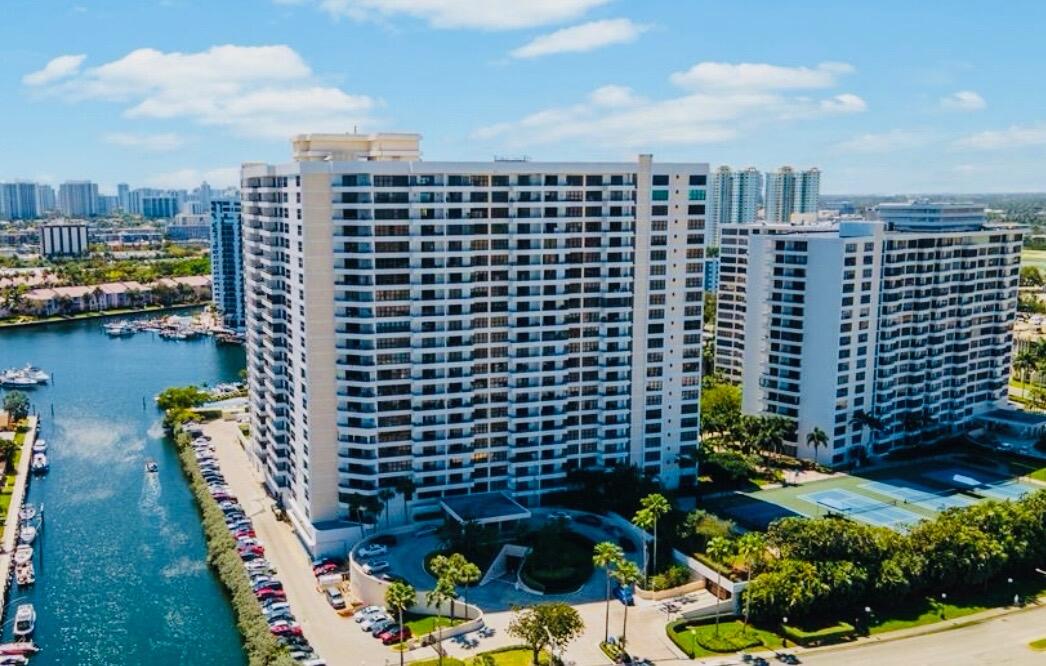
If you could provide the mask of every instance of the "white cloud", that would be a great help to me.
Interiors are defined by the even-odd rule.
[[[198,186],[201,182],[206,181],[213,187],[222,188],[239,185],[240,167],[223,167],[207,170],[203,170],[191,168],[186,168],[146,177],[144,181],[147,186],[159,188],[182,189],[192,189]]]
[[[874,154],[883,154],[926,145],[930,139],[925,133],[899,129],[895,129],[886,132],[862,134],[836,144],[835,148],[840,151]]]
[[[82,62],[86,59],[86,55],[81,54],[77,55],[62,55],[51,60],[42,69],[25,75],[22,79],[23,84],[31,86],[41,86],[72,75],[77,73]]]
[[[819,64],[814,68],[780,66],[762,63],[744,63],[700,62],[686,71],[672,74],[671,81],[677,86],[694,89],[702,88],[763,90],[810,89],[834,87],[840,76],[855,71],[851,65],[844,63],[827,62]]]
[[[579,103],[540,110],[515,121],[497,123],[476,129],[472,137],[482,140],[500,140],[513,147],[570,140],[579,140],[631,148],[655,145],[685,145],[727,141],[737,137],[742,130],[761,123],[795,121],[866,110],[866,103],[854,94],[846,93],[823,99],[785,95],[776,90],[781,87],[796,88],[800,84],[794,80],[785,84],[780,78],[768,77],[764,73],[790,69],[767,65],[751,65],[758,73],[741,86],[727,86],[709,73],[735,69],[734,65],[715,63],[713,68],[702,68],[700,63],[686,72],[673,74],[669,80],[686,89],[682,95],[659,100],[645,99],[626,86],[608,85],[596,89]],[[846,65],[828,64],[820,67],[834,75],[853,69]],[[806,78],[808,88],[822,88],[825,80],[819,76]]]
[[[370,121],[367,115],[377,104],[369,96],[349,94],[337,88],[318,84],[310,68],[296,51],[285,45],[245,47],[225,44],[194,53],[164,52],[147,48],[135,50],[116,60],[86,70],[48,88],[70,101],[107,100],[126,104],[124,117],[142,119],[187,119],[202,125],[226,127],[238,135],[285,139],[298,132],[348,131],[355,125]]]
[[[991,130],[973,134],[957,140],[956,145],[961,148],[988,150],[995,150],[1046,145],[1046,125],[1040,124],[1039,125],[1025,126],[1015,125],[1003,130]]]
[[[964,111],[975,111],[984,109],[987,105],[983,97],[975,91],[964,90],[955,92],[940,99],[940,103],[941,107],[947,110]]]
[[[103,135],[103,140],[111,144],[129,148],[136,148],[148,151],[159,152],[165,152],[174,150],[185,144],[184,139],[179,135],[172,133],[150,134],[142,134],[118,132]]]
[[[538,37],[511,52],[512,57],[521,59],[532,58],[553,54],[571,52],[586,52],[611,45],[633,42],[648,27],[639,25],[626,18],[619,18],[589,22],[555,31]]]
[[[335,18],[345,17],[354,20],[379,20],[399,15],[404,15],[425,21],[431,26],[437,28],[466,28],[486,30],[509,30],[542,26],[576,19],[595,7],[605,4],[610,0],[319,0],[319,7]]]

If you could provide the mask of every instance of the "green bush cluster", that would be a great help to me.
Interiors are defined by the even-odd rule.
[[[211,495],[200,473],[188,434],[176,429],[175,440],[183,470],[188,477],[202,515],[202,524],[209,552],[208,561],[229,593],[242,637],[250,666],[292,666],[296,663],[272,635],[253,591],[242,561],[236,552],[235,541],[227,529],[222,511]]]
[[[684,585],[690,582],[690,570],[686,566],[678,565],[673,565],[663,572],[659,574],[652,576],[650,580],[650,590],[657,591],[665,590]]]
[[[867,604],[890,607],[924,596],[963,590],[977,586],[987,587],[992,581],[1028,572],[1046,560],[1046,489],[1013,502],[985,501],[972,506],[945,510],[934,519],[923,521],[904,534],[839,518],[786,518],[773,523],[765,535],[772,558],[767,558],[743,596],[753,619],[775,623],[785,616],[799,620],[855,616]]]
[[[796,626],[782,625],[781,633],[794,642],[805,647],[838,642],[852,638],[855,633],[855,626],[845,622],[840,622],[836,624],[808,631]]]

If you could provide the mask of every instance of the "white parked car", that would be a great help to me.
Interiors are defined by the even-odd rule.
[[[373,628],[381,623],[390,622],[391,620],[388,616],[383,613],[370,616],[365,619],[360,623],[360,627],[363,631],[368,632],[372,631]]]
[[[376,544],[370,544],[362,547],[357,551],[357,555],[364,558],[367,558],[386,555],[388,551],[387,547],[383,545],[375,543]]]
[[[358,624],[365,620],[374,616],[384,614],[385,610],[382,606],[372,605],[363,608],[355,612],[354,619]]]
[[[390,569],[390,563],[385,560],[378,560],[363,565],[362,568],[365,574],[372,575],[381,573]]]

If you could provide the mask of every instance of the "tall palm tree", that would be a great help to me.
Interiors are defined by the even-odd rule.
[[[623,560],[616,568],[611,575],[621,587],[624,587],[637,584],[644,576],[637,565],[629,560]],[[624,612],[623,627],[621,639],[621,644],[623,650],[627,642],[627,627],[628,607],[625,603]]]
[[[397,617],[398,625],[401,629],[400,634],[400,666],[403,666],[405,654],[403,648],[403,614],[406,609],[414,605],[416,597],[416,589],[409,584],[403,581],[393,581],[385,591],[385,602],[388,609],[396,613]]]
[[[658,540],[658,520],[671,511],[671,506],[667,499],[660,493],[653,493],[648,495],[640,500],[641,509],[640,512],[645,512],[648,517],[643,520],[648,520],[652,523],[653,543],[653,569],[656,574],[658,566],[657,552]],[[645,572],[649,578],[649,570]]]
[[[436,623],[438,635],[437,642],[439,643],[437,652],[439,666],[443,665],[442,630],[442,616],[441,612],[442,604],[454,598],[455,593],[453,584],[447,577],[442,577],[437,579],[435,587],[425,594],[426,604],[436,607],[437,613],[437,619]]]
[[[706,552],[709,557],[717,563],[724,564],[734,555],[734,547],[732,542],[728,538],[717,536],[710,540],[706,548]],[[715,636],[719,635],[720,609],[718,604],[719,596],[717,591],[717,603],[715,617]],[[722,576],[720,568],[716,566],[717,580],[717,586],[721,591],[722,587]]]
[[[377,496],[382,505],[382,511],[385,515],[386,521],[386,527],[389,527],[390,521],[390,516],[388,510],[389,501],[395,497],[396,493],[394,490],[388,488],[384,488],[379,491]]]
[[[1037,362],[1037,358],[1031,349],[1025,349],[1017,354],[1013,362],[1013,368],[1017,371],[1021,381],[1026,383],[1028,378],[1028,373],[1036,368]]]
[[[605,541],[595,545],[593,553],[593,564],[605,570],[605,629],[604,643],[609,640],[610,583],[613,569],[618,567],[625,559],[623,550],[619,545],[609,541]]]
[[[828,446],[828,436],[823,430],[816,426],[806,437],[806,441],[807,445],[812,446],[814,450],[814,458],[815,462],[818,462],[818,450],[820,446]]]
[[[410,476],[404,476],[396,479],[395,486],[395,490],[402,497],[404,518],[405,522],[409,522],[407,515],[407,504],[412,498],[417,489],[414,479]]]
[[[741,557],[745,565],[747,572],[747,582],[750,586],[752,576],[752,572],[756,565],[761,561],[766,549],[766,544],[761,534],[756,532],[748,532],[741,537],[738,542],[738,553]],[[750,596],[746,595],[744,614],[744,629],[747,630],[749,620],[750,604]]]

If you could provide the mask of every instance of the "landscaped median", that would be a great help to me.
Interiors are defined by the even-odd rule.
[[[481,653],[464,660],[449,656],[443,657],[442,666],[532,666],[532,651],[524,646],[511,646]],[[437,666],[441,662],[437,657],[423,660],[410,662],[407,666]],[[549,653],[543,652],[541,656],[541,665],[546,666],[551,663]]]
[[[691,658],[701,658],[753,649],[777,649],[783,645],[782,637],[774,633],[750,625],[746,626],[739,620],[721,619],[717,629],[715,619],[702,619],[700,620],[682,620],[669,624],[666,628],[667,634],[672,642]]]
[[[293,666],[295,662],[273,636],[252,589],[234,540],[228,531],[222,511],[208,490],[198,467],[188,434],[182,430],[180,424],[173,424],[173,437],[183,469],[190,482],[190,486],[199,506],[209,554],[208,561],[229,593],[250,666]]]

